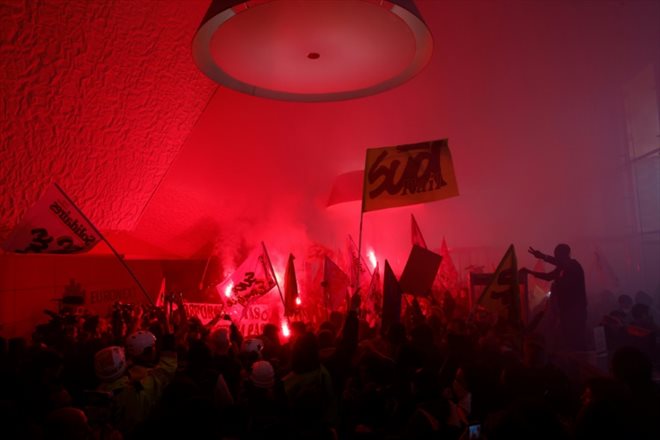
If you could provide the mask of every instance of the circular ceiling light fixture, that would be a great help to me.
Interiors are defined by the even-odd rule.
[[[429,61],[433,47],[432,36],[412,0],[213,0],[193,40],[193,58],[200,70],[215,82],[243,93],[274,99],[312,102],[351,99],[374,94],[396,87],[416,75]]]

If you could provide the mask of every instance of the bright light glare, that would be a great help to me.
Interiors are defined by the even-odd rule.
[[[296,305],[299,305],[297,306],[301,305],[301,300],[300,296],[297,296],[295,300]]]
[[[374,249],[370,249],[367,254],[370,262],[372,266],[372,269],[375,269],[377,265],[377,259],[374,251],[372,250]]]
[[[231,293],[233,289],[234,286],[233,281],[230,281],[226,288],[225,289],[224,293],[227,298],[231,297]]]
[[[287,323],[285,322],[284,321],[281,325],[281,327],[282,335],[287,338],[290,336],[290,331]]]

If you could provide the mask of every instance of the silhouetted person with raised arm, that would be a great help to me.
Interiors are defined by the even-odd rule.
[[[530,254],[557,267],[549,273],[537,272],[525,268],[521,270],[544,280],[552,281],[551,289],[552,301],[556,301],[559,312],[561,335],[561,347],[569,350],[582,351],[586,349],[585,338],[585,327],[587,311],[587,304],[584,271],[579,262],[570,256],[570,247],[566,244],[558,244],[554,250],[554,256],[547,255],[531,247],[528,250]]]

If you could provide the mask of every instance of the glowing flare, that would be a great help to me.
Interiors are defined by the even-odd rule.
[[[377,259],[374,251],[372,250],[374,249],[370,249],[368,252],[368,257],[373,269],[375,269],[377,265]]]
[[[287,338],[290,336],[290,331],[287,323],[285,322],[284,321],[281,325],[281,327],[282,335]]]
[[[231,293],[233,289],[234,285],[232,280],[227,286],[224,293],[227,298],[231,297]]]
[[[297,306],[301,305],[301,300],[300,296],[297,296],[295,300],[296,305],[299,305]]]

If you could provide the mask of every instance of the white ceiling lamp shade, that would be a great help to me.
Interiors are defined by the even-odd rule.
[[[433,48],[432,36],[412,0],[213,0],[193,40],[193,58],[200,70],[216,83],[247,94],[274,99],[309,102],[334,101],[368,96],[396,87],[418,74],[430,59]]]

